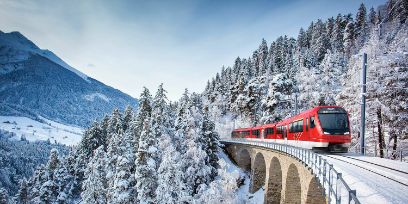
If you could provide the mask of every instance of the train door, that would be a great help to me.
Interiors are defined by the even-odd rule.
[[[310,117],[306,116],[305,125],[305,130],[304,128],[305,132],[305,136],[308,141],[310,141],[310,137],[309,124],[309,118]]]
[[[309,118],[309,141],[311,141],[315,139],[316,138],[316,134],[317,134],[315,126],[316,126],[315,116],[313,115],[312,114]]]

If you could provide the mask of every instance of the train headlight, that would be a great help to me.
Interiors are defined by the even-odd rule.
[[[323,133],[325,134],[329,134],[331,133],[325,132]]]
[[[344,135],[350,134],[350,132],[345,132]]]

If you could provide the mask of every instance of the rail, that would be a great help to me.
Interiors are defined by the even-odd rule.
[[[308,149],[293,146],[284,144],[269,142],[254,141],[250,141],[245,139],[226,139],[219,141],[224,144],[228,143],[249,145],[253,146],[262,147],[282,152],[287,154],[297,159],[309,168],[316,177],[324,189],[327,199],[328,203],[333,203],[337,204],[344,203],[350,203],[361,204],[357,197],[356,190],[352,190],[343,178],[341,173],[334,169],[332,164],[328,163],[322,156]]]

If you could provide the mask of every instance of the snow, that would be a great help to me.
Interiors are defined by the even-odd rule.
[[[262,188],[253,194],[249,193],[250,179],[248,174],[234,164],[230,159],[225,153],[224,151],[219,151],[219,156],[220,160],[224,160],[227,164],[227,171],[231,174],[239,174],[241,179],[244,179],[243,185],[239,187],[239,188],[236,193],[235,203],[239,203],[254,204],[263,203],[264,201],[264,189]]]
[[[42,119],[46,123],[39,122],[26,117],[8,116],[0,116],[0,129],[15,133],[15,139],[19,139],[23,136],[29,141],[44,140],[48,140],[48,139],[52,142],[56,141],[56,142],[67,145],[75,145],[79,143],[82,137],[83,129],[59,123],[43,118]]]
[[[4,53],[0,51],[0,62],[6,65],[4,69],[0,69],[0,74],[5,74],[16,70],[23,67],[8,67],[7,63],[19,62],[23,61],[27,59],[32,55],[38,54],[50,60],[76,74],[85,80],[85,81],[90,82],[88,76],[74,68],[69,65],[49,50],[43,50],[38,47],[19,32],[15,32],[5,33],[0,31],[0,44],[11,49],[4,49]]]
[[[408,172],[408,163],[399,161],[400,160],[393,160],[384,158],[367,156],[362,156],[358,154],[352,153],[348,153],[344,155],[346,155],[349,157],[373,163],[380,165],[385,166],[396,169],[400,171]]]
[[[93,101],[96,99],[94,98],[99,98],[107,102],[111,101],[110,100],[110,98],[105,95],[101,93],[91,93],[93,94],[88,94],[83,96],[86,100],[94,102]]]
[[[357,193],[357,197],[360,201],[362,203],[408,203],[408,198],[405,193],[408,192],[408,187],[400,184],[394,181],[388,179],[375,173],[365,170],[360,167],[346,163],[335,158],[325,156],[328,162],[332,164],[337,171],[341,173],[345,181],[350,187],[352,189],[356,189]],[[381,174],[382,173],[388,176],[394,174],[391,170],[379,169],[374,167],[374,165],[370,165],[366,163],[361,164],[361,161],[359,165],[364,165],[364,167]],[[353,160],[342,157],[340,159],[349,161]],[[407,180],[405,175],[405,177],[400,177],[399,179]],[[380,163],[385,161],[378,160],[380,161]],[[400,163],[401,166],[404,163]],[[396,167],[395,165],[390,167]],[[371,160],[375,159],[376,158],[372,158]],[[395,174],[393,177],[396,178]]]
[[[65,62],[53,53],[51,51],[47,50],[42,50],[39,52],[38,50],[37,53],[39,54],[44,57],[45,57],[58,64],[72,72],[73,72],[82,78],[86,81],[90,83],[88,76],[76,69],[72,67]]]

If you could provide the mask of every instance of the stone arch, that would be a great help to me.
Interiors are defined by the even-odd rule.
[[[243,149],[239,152],[237,162],[238,166],[245,170],[245,171],[250,172],[251,170],[251,159],[250,154],[247,149]]]
[[[251,193],[253,193],[257,191],[263,186],[265,185],[266,171],[266,166],[264,157],[262,153],[257,153],[254,160],[252,171],[252,178]]]
[[[310,182],[309,184],[306,201],[306,204],[316,204],[314,203],[321,204],[319,203],[323,204],[326,203],[325,196],[323,195],[324,191],[320,184],[318,182],[316,178],[317,177],[313,177]]]
[[[289,167],[288,170],[286,178],[285,201],[284,199],[285,204],[286,203],[300,204],[301,202],[301,186],[299,174],[297,167],[292,163]]]
[[[269,171],[268,188],[266,194],[266,199],[265,199],[267,204],[278,204],[281,202],[282,182],[282,171],[280,162],[278,158],[277,157],[273,157],[273,158],[270,165]]]

